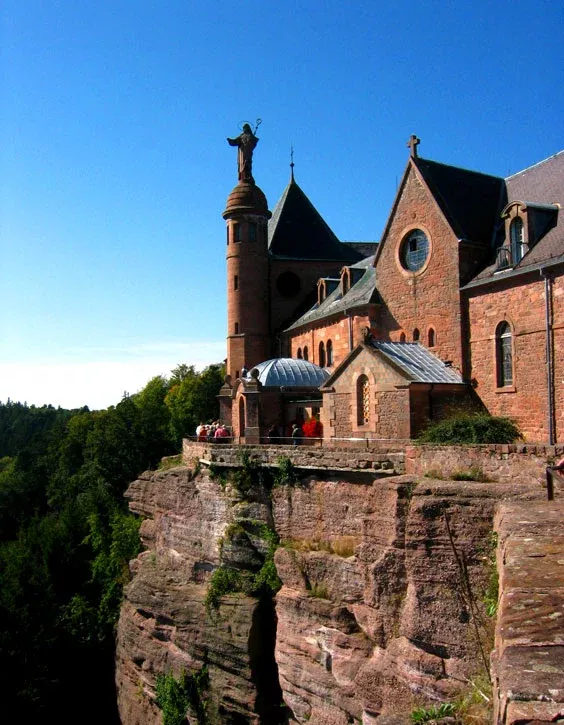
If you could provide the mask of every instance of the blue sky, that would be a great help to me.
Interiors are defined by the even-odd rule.
[[[226,355],[224,203],[236,180],[236,151],[225,142],[246,121],[262,120],[252,169],[272,208],[288,182],[290,148],[293,144],[296,179],[341,240],[378,240],[407,159],[406,142],[412,132],[421,137],[420,156],[505,177],[564,148],[563,3],[557,0],[343,2],[314,0],[282,3],[169,1],[3,0],[0,19],[0,399],[97,408],[117,403],[124,391],[136,392],[154,375],[165,374],[182,361],[200,368]]]

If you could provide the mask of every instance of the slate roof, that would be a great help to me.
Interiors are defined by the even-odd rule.
[[[371,341],[367,344],[377,350],[396,366],[401,369],[412,382],[463,384],[462,376],[454,369],[448,366],[420,343],[411,343]]]
[[[506,194],[498,213],[510,202],[519,201],[529,205],[533,211],[548,211],[555,208],[551,205],[558,204],[564,207],[564,150],[510,177],[505,180]],[[564,212],[561,208],[556,215],[557,224],[539,239],[518,264],[505,271],[498,271],[495,262],[480,272],[465,288],[469,288],[497,279],[503,279],[536,269],[549,263],[558,263],[564,260]],[[497,244],[509,244],[502,236],[497,240]]]
[[[340,284],[329,294],[320,305],[316,302],[314,306],[294,322],[287,330],[292,330],[311,323],[338,314],[350,309],[354,309],[379,300],[379,296],[375,286],[375,280],[374,255],[349,266],[356,269],[364,269],[364,273],[356,283],[352,285],[346,294],[342,297]]]
[[[311,362],[302,359],[284,358],[278,358],[262,362],[257,365],[246,375],[246,379],[250,379],[253,371],[259,371],[258,380],[264,387],[277,387],[284,386],[294,388],[298,387],[317,388],[321,386],[329,376],[329,372]]]
[[[490,244],[494,230],[504,189],[504,180],[501,178],[451,166],[414,156],[412,160],[425,181],[454,232],[458,238],[478,243]]]
[[[274,210],[268,226],[268,245],[270,254],[278,258],[305,260],[341,261],[343,264],[357,261],[363,257],[353,246],[340,242],[300,187],[292,178],[283,193]]]

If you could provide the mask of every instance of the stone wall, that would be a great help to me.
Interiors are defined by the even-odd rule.
[[[499,539],[497,556],[500,592],[494,650],[492,661],[495,706],[494,723],[508,725],[533,722],[537,723],[561,721],[564,714],[564,537],[562,533],[562,522],[564,518],[564,500],[550,502],[502,502],[498,508],[495,526]]]
[[[373,441],[364,441],[351,442],[349,446],[307,445],[306,438],[301,446],[274,445],[248,446],[235,446],[220,444],[197,443],[184,439],[183,444],[183,460],[186,465],[191,465],[198,460],[208,463],[212,463],[220,467],[237,467],[241,465],[241,456],[244,451],[250,453],[254,459],[263,465],[277,467],[279,457],[289,457],[295,467],[313,470],[327,470],[348,471],[371,470],[389,472],[402,472],[404,467],[404,453],[402,444],[387,443],[375,445]]]
[[[419,329],[421,343],[427,345],[429,328],[435,331],[435,343],[432,351],[444,360],[451,360],[458,369],[462,364],[461,335],[461,311],[459,295],[459,243],[431,195],[415,170],[411,168],[409,172],[379,251],[377,267],[378,291],[383,300],[376,326],[380,338],[399,341],[403,331],[408,342],[414,340],[413,331]],[[400,246],[407,233],[416,228],[422,229],[429,239],[429,254],[428,263],[421,271],[414,274],[403,269],[398,258]]]
[[[527,440],[548,440],[547,419],[546,330],[544,282],[538,273],[526,283],[521,277],[489,288],[479,288],[468,291],[469,322],[471,331],[470,344],[471,376],[477,383],[476,391],[492,415],[508,416],[516,421]],[[564,307],[559,301],[564,293],[564,277],[556,277],[553,288],[554,312],[553,330],[556,440],[561,440],[564,435],[564,387],[558,383],[564,376]],[[506,320],[512,328],[513,356],[513,385],[502,388],[497,387],[495,337],[497,325]]]
[[[405,450],[405,472],[414,475],[439,476],[446,479],[460,472],[466,472],[473,468],[480,469],[488,480],[510,483],[528,483],[535,482],[540,486],[546,486],[546,466],[564,455],[564,446],[506,445],[448,446],[426,445],[406,445]]]

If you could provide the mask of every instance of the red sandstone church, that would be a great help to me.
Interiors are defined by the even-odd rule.
[[[416,136],[409,141],[410,155],[379,244],[343,243],[334,234],[292,177],[273,213],[251,173],[252,150],[257,142],[249,126],[231,145],[239,145],[239,182],[228,197],[224,215],[227,225],[228,343],[227,378],[220,395],[221,419],[232,424],[234,436],[249,443],[261,441],[274,424],[285,437],[292,422],[318,416],[326,439],[403,439],[415,437],[429,422],[441,419],[455,410],[485,408],[491,413],[516,420],[527,441],[554,444],[564,441],[564,224],[560,210],[564,199],[564,151],[505,179],[447,165],[418,157]]]

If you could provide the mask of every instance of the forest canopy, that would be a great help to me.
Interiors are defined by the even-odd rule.
[[[129,513],[123,495],[126,487],[144,470],[156,467],[162,457],[180,452],[182,437],[193,435],[198,422],[218,418],[217,395],[223,380],[223,366],[213,365],[200,372],[182,363],[168,377],[156,376],[141,390],[103,411],[67,410],[50,406],[35,407],[9,401],[0,405],[0,668],[3,673],[3,689],[22,723],[51,716],[61,723],[92,722],[119,723],[113,682],[114,634],[124,585],[129,579],[128,562],[140,552],[139,519]]]

